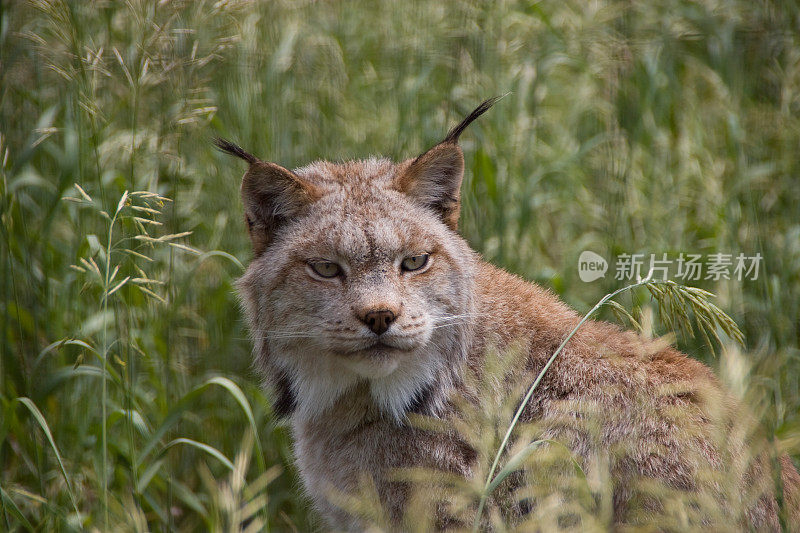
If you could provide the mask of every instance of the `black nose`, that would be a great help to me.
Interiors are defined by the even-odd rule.
[[[380,335],[387,331],[394,320],[395,321],[396,317],[395,313],[389,310],[374,310],[366,313],[360,318],[375,334]]]

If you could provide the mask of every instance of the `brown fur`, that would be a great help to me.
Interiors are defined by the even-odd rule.
[[[291,171],[261,161],[229,142],[218,140],[218,147],[250,163],[241,189],[255,256],[238,286],[250,326],[257,364],[276,395],[276,410],[291,418],[297,464],[307,493],[330,526],[358,530],[361,522],[332,503],[331,490],[355,493],[363,476],[371,478],[389,515],[398,520],[408,499],[408,486],[387,479],[395,468],[423,466],[472,477],[476,453],[453,435],[424,431],[408,424],[407,414],[411,412],[447,419],[453,412],[451,400],[459,391],[466,393],[464,376],[468,368],[480,376],[486,351],[522,342],[527,354],[517,377],[530,382],[581,317],[547,291],[483,262],[456,232],[464,162],[457,140],[464,128],[494,102],[489,100],[467,117],[439,144],[417,158],[396,164],[382,158],[338,164],[319,162]],[[748,440],[734,431],[738,408],[707,367],[667,346],[601,322],[587,322],[573,337],[547,373],[524,413],[525,421],[538,423],[544,437],[561,440],[591,468],[591,459],[610,449],[621,449],[609,466],[614,479],[614,520],[619,523],[642,521],[642,515],[631,515],[637,480],[650,479],[679,491],[713,490],[723,512],[729,504],[719,483],[700,479],[701,470],[723,471],[748,454]],[[756,494],[738,526],[778,530],[778,511],[763,452],[737,479],[737,491]],[[781,458],[787,504],[797,513],[800,478],[787,458]],[[369,311],[388,311],[396,318],[387,332],[378,336],[360,319]],[[322,260],[339,264],[343,274],[329,279],[316,275],[309,263]],[[430,253],[428,264],[418,271],[403,271],[403,258]],[[600,431],[592,433],[577,422],[594,408]],[[643,506],[655,511],[658,502]]]

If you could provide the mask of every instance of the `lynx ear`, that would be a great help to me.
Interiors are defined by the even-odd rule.
[[[316,187],[291,171],[273,163],[265,162],[246,152],[238,146],[223,139],[216,139],[215,145],[221,150],[249,162],[249,167],[244,176],[241,187],[241,195],[247,224],[255,255],[260,255],[270,243],[276,230],[289,219],[299,213],[303,207],[318,199],[320,195]]]
[[[415,159],[408,162],[405,169],[398,178],[396,185],[399,190],[414,198],[418,202],[436,212],[447,226],[455,231],[460,211],[460,188],[463,177],[464,163],[462,150],[457,144],[444,142],[435,146]]]
[[[483,102],[447,134],[445,139],[415,159],[407,161],[396,182],[396,188],[414,198],[423,205],[432,209],[439,214],[443,222],[452,229],[456,231],[460,210],[460,189],[463,178],[464,168],[463,152],[458,144],[459,137],[468,125],[489,109],[500,97],[494,97]]]

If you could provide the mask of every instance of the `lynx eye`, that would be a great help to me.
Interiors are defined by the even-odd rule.
[[[333,278],[337,276],[341,273],[341,268],[338,264],[328,261],[313,261],[308,263],[309,267],[313,270],[314,273],[324,278]]]
[[[425,253],[405,258],[402,262],[401,265],[402,270],[407,271],[415,271],[419,270],[425,266],[428,262],[429,258],[429,254]]]

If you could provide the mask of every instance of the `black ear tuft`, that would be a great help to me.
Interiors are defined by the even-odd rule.
[[[247,152],[237,145],[224,139],[216,137],[213,142],[216,147],[221,151],[240,158],[246,161],[251,165],[260,162],[258,158]]]
[[[506,95],[501,95],[490,98],[484,101],[457,125],[449,131],[442,143],[457,143],[462,132],[475,120],[483,114],[494,105],[497,101]]]

